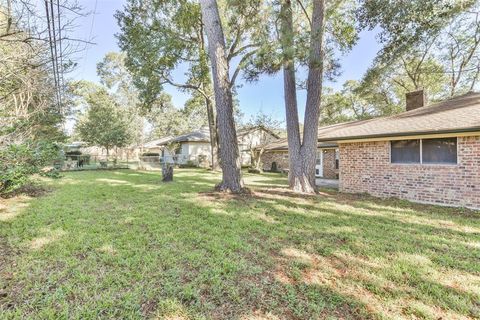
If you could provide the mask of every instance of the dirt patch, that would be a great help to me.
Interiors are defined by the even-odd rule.
[[[227,201],[234,200],[246,202],[247,201],[255,199],[254,194],[255,193],[250,190],[240,193],[224,192],[211,191],[205,192],[199,192],[199,196],[204,199],[212,201],[212,200],[219,201]]]
[[[49,193],[53,190],[52,189],[45,186],[40,185],[36,184],[28,184],[14,191],[4,194],[0,195],[0,198],[9,199],[15,197],[22,196],[35,197],[39,197]]]
[[[29,206],[30,197],[24,195],[18,196],[13,198],[5,199],[0,198],[0,222],[10,220],[14,218],[22,212],[25,208]]]
[[[151,299],[144,301],[141,305],[141,311],[143,316],[147,318],[149,318],[153,315],[157,308],[158,304],[156,300]]]

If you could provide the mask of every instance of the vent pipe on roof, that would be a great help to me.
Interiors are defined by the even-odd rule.
[[[427,100],[425,92],[423,89],[422,89],[415,91],[406,93],[406,111],[408,111],[423,107],[427,104]]]

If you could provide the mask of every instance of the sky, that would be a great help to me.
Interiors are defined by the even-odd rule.
[[[114,15],[117,10],[122,10],[125,0],[82,0],[81,4],[90,15],[77,21],[78,28],[75,33],[84,39],[92,38],[96,44],[91,46],[78,56],[78,68],[72,73],[72,77],[77,80],[87,80],[98,82],[99,78],[96,74],[96,64],[103,59],[106,53],[113,51],[120,51],[115,35],[120,31]],[[252,83],[243,83],[238,92],[238,98],[245,121],[259,111],[271,115],[278,120],[285,120],[285,115],[283,97],[283,79],[281,73],[274,76],[262,76],[258,82]],[[339,89],[346,80],[355,79],[360,79],[371,64],[380,47],[375,38],[374,32],[361,32],[359,40],[355,47],[348,54],[340,59],[342,75],[336,79],[335,83],[327,82],[327,86]],[[171,87],[164,88],[172,97],[172,101],[176,107],[181,107],[189,96]],[[301,91],[298,95],[299,109],[300,114],[303,113],[305,101],[305,92]]]

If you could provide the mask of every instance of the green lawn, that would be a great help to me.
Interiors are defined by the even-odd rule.
[[[206,171],[183,169],[175,171],[175,183],[162,184],[158,173],[145,173],[127,170],[78,172],[69,173],[59,180],[44,182],[50,185],[51,192],[36,199],[21,198],[4,201],[0,214],[0,319],[15,319],[185,319],[399,319],[468,319],[480,317],[480,214],[470,211],[411,204],[407,202],[341,194],[327,190],[310,197],[292,194],[285,189],[286,179],[279,175],[246,175],[246,181],[253,191],[251,196],[234,197],[210,192],[220,177]]]

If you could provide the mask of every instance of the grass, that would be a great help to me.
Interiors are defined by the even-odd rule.
[[[10,199],[0,207],[0,319],[7,319],[204,319],[465,319],[480,318],[480,214],[466,210],[411,204],[407,202],[341,194],[331,190],[324,190],[317,196],[294,195],[285,189],[286,179],[279,174],[246,175],[246,181],[253,191],[251,196],[234,197],[210,192],[220,177],[205,170],[176,169],[174,183],[162,184],[158,173],[129,171],[91,171],[69,173],[59,180],[45,182],[53,189],[49,194],[35,199],[23,198]]]

